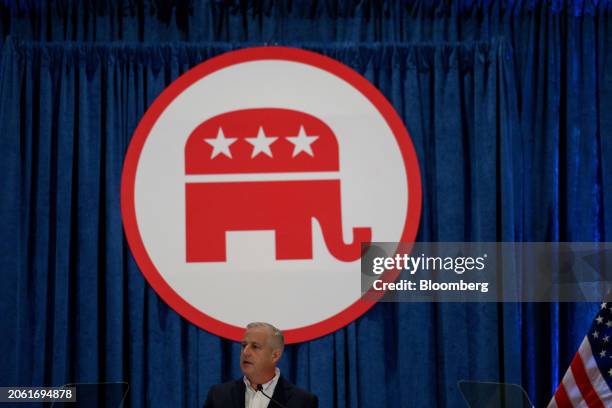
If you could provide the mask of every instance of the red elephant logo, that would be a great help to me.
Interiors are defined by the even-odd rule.
[[[226,231],[241,231],[274,230],[276,259],[281,260],[313,259],[312,222],[315,218],[321,227],[328,251],[338,260],[348,262],[359,259],[361,255],[361,243],[371,241],[371,227],[354,227],[352,243],[345,243],[342,235],[341,188],[339,176],[339,149],[334,133],[322,120],[306,113],[288,109],[264,108],[231,111],[206,120],[191,133],[185,145],[185,172],[188,178],[186,185],[186,262],[226,262]],[[225,175],[226,179],[219,179],[219,175]]]

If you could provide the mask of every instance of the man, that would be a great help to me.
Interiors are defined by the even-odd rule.
[[[204,408],[318,408],[318,398],[314,395],[293,385],[280,375],[280,371],[276,366],[282,354],[284,347],[284,335],[271,324],[259,322],[247,324],[247,329],[243,337],[240,358],[240,366],[244,375],[241,379],[213,386],[208,393]],[[266,395],[272,398],[272,402]]]

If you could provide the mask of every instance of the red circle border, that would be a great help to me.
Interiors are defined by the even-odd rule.
[[[241,340],[245,329],[240,327],[225,323],[210,316],[197,309],[183,299],[162,277],[151,260],[143,244],[137,223],[134,202],[134,189],[136,172],[140,154],[150,131],[160,115],[173,100],[189,86],[204,77],[231,65],[260,60],[282,60],[307,64],[324,70],[347,82],[367,98],[376,108],[383,117],[394,134],[402,155],[408,180],[408,206],[405,225],[400,242],[413,242],[417,233],[420,220],[422,200],[421,181],[417,157],[408,132],[395,110],[378,89],[356,71],[337,61],[317,53],[295,48],[276,46],[263,46],[232,51],[212,58],[194,67],[172,82],[154,101],[144,115],[134,133],[125,157],[121,182],[121,210],[125,234],[135,259],[145,278],[163,300],[173,309],[196,326],[219,336],[237,341]],[[385,293],[381,292],[365,299],[361,298],[337,314],[312,325],[284,330],[285,340],[287,344],[312,340],[338,330],[360,317],[376,303],[375,299],[379,298]],[[394,280],[399,272],[395,271],[392,276],[384,275],[385,281]]]

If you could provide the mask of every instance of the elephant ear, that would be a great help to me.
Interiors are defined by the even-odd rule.
[[[190,135],[185,146],[185,175],[257,173],[314,172],[339,172],[339,162],[338,143],[334,134],[326,123],[312,115],[296,110],[273,108],[239,110],[227,112],[208,119],[199,125]]]

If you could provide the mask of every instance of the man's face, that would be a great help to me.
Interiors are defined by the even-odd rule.
[[[281,350],[273,348],[271,342],[272,332],[266,327],[254,327],[247,330],[243,338],[240,359],[240,366],[243,373],[253,385],[262,384],[270,380],[274,376],[276,363],[279,359],[281,354]]]

